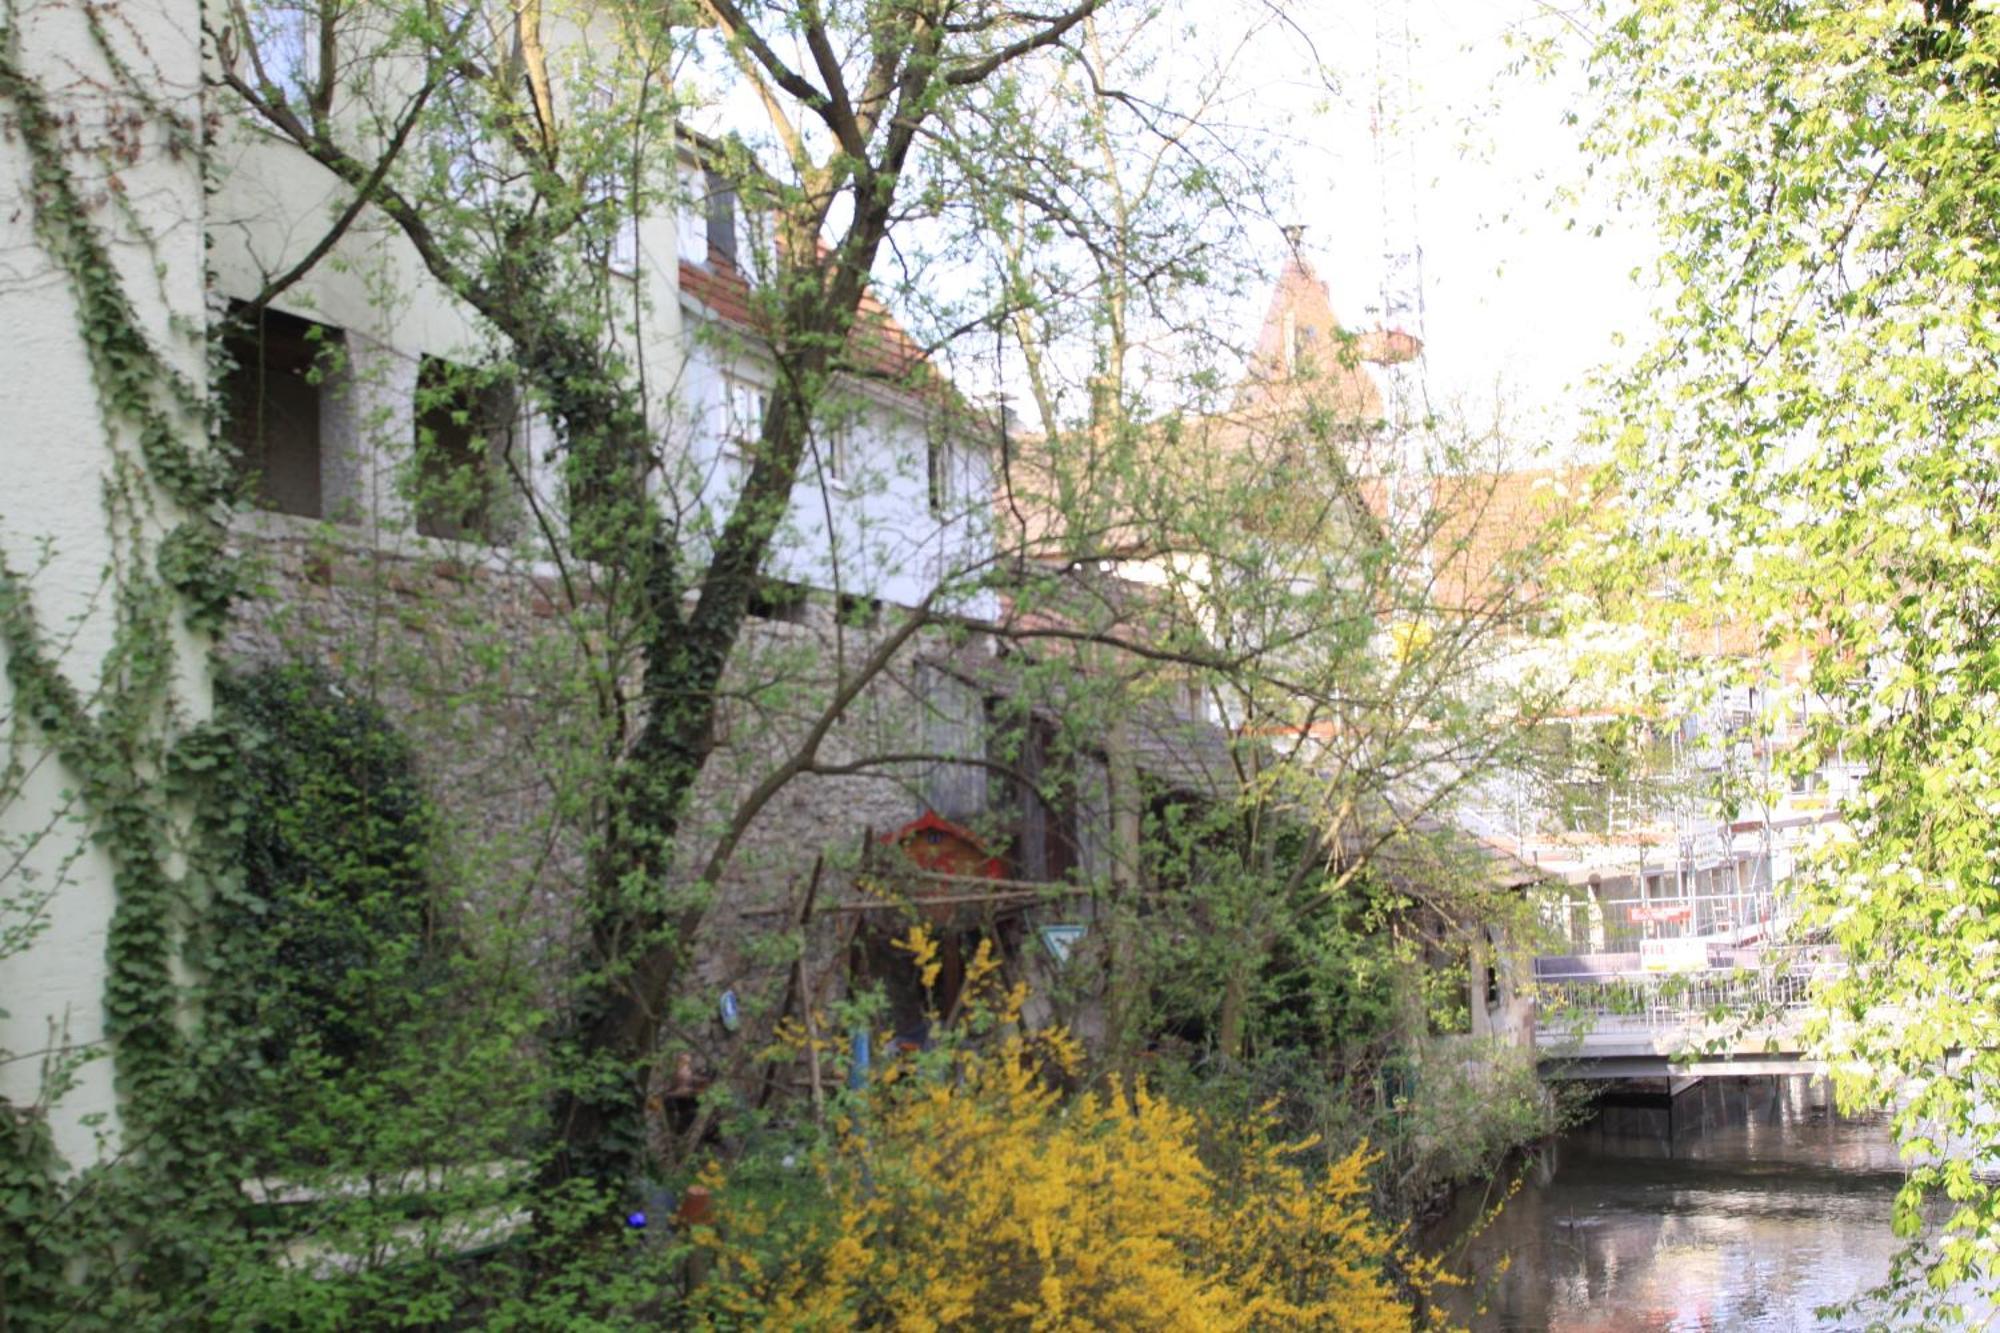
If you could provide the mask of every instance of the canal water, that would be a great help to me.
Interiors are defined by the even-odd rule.
[[[1521,1187],[1490,1226],[1467,1235],[1486,1200],[1467,1190],[1429,1236],[1430,1247],[1474,1285],[1447,1298],[1456,1319],[1474,1329],[1636,1333],[1641,1330],[1780,1330],[1867,1327],[1865,1317],[1828,1318],[1817,1311],[1865,1292],[1884,1278],[1898,1243],[1888,1231],[1890,1202],[1903,1177],[1886,1116],[1844,1117],[1834,1113],[1824,1084],[1770,1079],[1705,1081],[1674,1096],[1635,1088],[1609,1097],[1593,1119],[1520,1163]]]

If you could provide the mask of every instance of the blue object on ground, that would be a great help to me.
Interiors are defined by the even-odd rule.
[[[864,1086],[868,1077],[871,1054],[871,1039],[867,1028],[855,1028],[851,1034],[851,1058],[846,1085],[851,1089],[858,1089]]]

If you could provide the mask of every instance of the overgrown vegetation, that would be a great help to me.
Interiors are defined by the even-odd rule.
[[[1022,994],[998,991],[993,956],[983,949],[967,967],[967,1019],[934,1049],[891,1065],[873,1092],[840,1105],[836,1135],[808,1162],[798,1162],[790,1191],[695,1233],[715,1263],[715,1277],[698,1292],[704,1327],[741,1321],[786,1328],[931,1327],[1035,1328],[1070,1320],[1127,1329],[1407,1329],[1412,1315],[1395,1282],[1398,1276],[1425,1292],[1439,1280],[1434,1268],[1403,1253],[1366,1207],[1366,1145],[1327,1165],[1304,1161],[1315,1140],[1283,1141],[1265,1107],[1237,1117],[1185,1109],[1139,1081],[1066,1096],[1049,1078],[1081,1074],[1084,1053],[1060,1030],[1025,1036],[1017,1028]],[[905,943],[918,966],[932,969],[938,945],[919,927]]]
[[[1863,775],[1839,813],[1852,835],[1823,850],[1794,882],[1816,928],[1839,945],[1844,969],[1826,993],[1815,1038],[1849,1106],[1894,1104],[1897,1127],[1924,1162],[1909,1171],[1895,1225],[1912,1243],[1883,1292],[1890,1319],[1936,1325],[1992,1300],[2000,1209],[1993,1173],[2000,1048],[1993,1041],[1996,747],[1995,562],[2000,345],[1995,336],[1996,247],[1994,198],[2000,18],[1990,6],[1946,1],[1884,5],[1648,1],[1606,12],[1593,60],[1600,101],[1591,144],[1658,216],[1665,244],[1663,336],[1617,388],[1605,435],[1633,518],[1605,583],[1673,629],[1722,617],[1756,629],[1764,661],[1804,660],[1811,705],[1785,767],[1798,775],[1843,758]]]
[[[276,44],[300,34],[279,5],[209,11],[211,93],[228,112],[206,138],[157,105],[123,41],[92,27],[130,113],[210,171],[241,118],[346,189],[325,237],[209,328],[142,328],[105,238],[146,249],[142,218],[84,205],[70,164],[122,154],[65,125],[0,30],[0,87],[25,147],[41,246],[72,292],[104,419],[111,645],[87,687],[38,620],[32,579],[0,580],[11,710],[6,796],[29,806],[32,770],[53,754],[75,791],[38,846],[88,836],[112,863],[105,1049],[52,1044],[36,1101],[6,1107],[0,1322],[53,1327],[635,1327],[680,1321],[1019,1324],[1064,1317],[1161,1326],[1401,1327],[1434,1274],[1396,1247],[1391,1208],[1478,1165],[1544,1113],[1517,1069],[1448,1097],[1462,970],[1425,994],[1413,981],[1447,934],[1489,918],[1476,872],[1377,873],[1382,848],[1515,748],[1489,714],[1544,706],[1545,685],[1511,692],[1484,675],[1533,596],[1524,583],[1454,606],[1425,584],[1438,518],[1385,533],[1341,452],[1377,428],[1306,400],[1219,475],[1195,470],[1213,376],[1174,372],[1191,399],[1164,410],[1124,370],[1147,321],[1214,276],[1212,202],[1240,205],[1255,162],[1224,170],[1098,86],[1149,15],[1108,33],[1088,2],[1050,15],[972,5],[946,23],[926,6],[608,11],[615,58],[549,51],[537,6],[498,19],[393,4],[315,9],[318,60]],[[965,754],[823,756],[820,746],[958,600],[1007,593],[1007,686],[985,765],[1049,810],[1105,802],[1116,848],[1050,890],[1093,901],[1093,927],[1062,1000],[1106,1016],[1088,1062],[1053,1023],[1024,1033],[1020,999],[929,1018],[940,1043],[822,1100],[882,1005],[866,992],[824,1011],[803,997],[815,1102],[751,1095],[773,1077],[740,1054],[696,1097],[672,1090],[717,1011],[689,970],[735,847],[770,793],[810,774],[966,760]],[[222,548],[232,477],[213,405],[164,350],[242,354],[244,323],[316,270],[360,217],[390,232],[471,329],[468,369],[418,375],[416,446],[403,485],[441,541],[494,521],[500,488],[520,504],[536,634],[482,622],[477,593],[426,599],[409,572],[480,590],[486,567],[364,551],[337,525],[301,541],[303,582],[375,597],[337,641],[262,623],[286,664],[216,679],[242,566]],[[971,329],[1012,339],[1045,418],[1035,477],[1006,483],[1054,522],[969,558],[883,622],[837,584],[834,664],[740,658],[792,498],[848,398],[895,390],[932,404],[964,436],[987,426],[918,356],[887,388],[852,336],[893,231],[926,209],[998,243]],[[740,438],[743,485],[719,505],[680,504],[638,332],[607,272],[621,225],[680,201],[681,137],[668,74],[693,49],[764,93],[777,147],[705,146],[775,233],[752,317],[779,379]],[[538,819],[498,834],[451,799],[492,751],[482,720],[537,708],[547,728],[513,760],[531,776]],[[1172,691],[1217,699],[1217,764],[1170,782],[1143,768],[1132,736]],[[61,1160],[49,1126],[85,1060],[115,1063],[121,1112],[97,1164]],[[552,494],[466,404],[462,389],[504,387],[549,427]],[[734,713],[777,734],[750,794],[711,811],[698,798]],[[712,1229],[618,1223],[691,1184],[706,1162],[721,1221]],[[8,876],[1,949],[26,954],[69,861],[47,883]],[[1058,238],[1091,254],[1096,319],[1082,321],[1036,252]],[[1079,413],[1065,406],[1058,341],[1103,336]],[[744,953],[804,971],[804,923],[774,926]],[[1142,197],[1093,164],[1145,141],[1155,153]],[[802,75],[766,39],[796,24],[815,67]],[[768,1143],[812,1169],[759,1184]],[[1144,599],[1096,576],[1165,568]],[[775,996],[747,998],[752,1025],[786,1017]],[[972,632],[954,620],[928,647],[957,649]],[[928,988],[931,942],[907,946]]]
[[[216,997],[219,1018],[255,1035],[260,1064],[293,1101],[275,1110],[286,1119],[312,1117],[327,1085],[362,1076],[370,1059],[414,1046],[409,1029],[435,994],[449,938],[443,936],[431,885],[432,815],[405,741],[376,706],[342,696],[330,680],[306,667],[274,668],[219,682],[218,706],[247,744],[230,774],[244,807],[243,890],[215,913],[214,932],[231,943],[226,996]],[[306,1066],[319,1066],[319,1076],[300,1078]]]

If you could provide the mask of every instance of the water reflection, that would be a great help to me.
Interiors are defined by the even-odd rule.
[[[1436,1234],[1437,1248],[1482,1283],[1483,1315],[1462,1299],[1453,1313],[1476,1330],[1784,1330],[1828,1327],[1814,1311],[1853,1296],[1883,1279],[1897,1243],[1888,1230],[1890,1202],[1903,1177],[1885,1117],[1836,1117],[1824,1089],[1798,1079],[1708,1080],[1669,1100],[1664,1089],[1612,1098],[1594,1122],[1567,1136],[1528,1166],[1529,1177],[1497,1223],[1468,1242],[1457,1239],[1480,1207],[1478,1197],[1465,1197]]]

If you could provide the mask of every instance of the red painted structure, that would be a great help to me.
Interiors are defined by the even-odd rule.
[[[927,810],[923,815],[882,838],[883,843],[900,847],[911,862],[921,869],[932,873],[995,879],[1004,877],[1004,867],[1000,858],[992,856],[973,832]],[[942,890],[933,885],[918,896]]]

